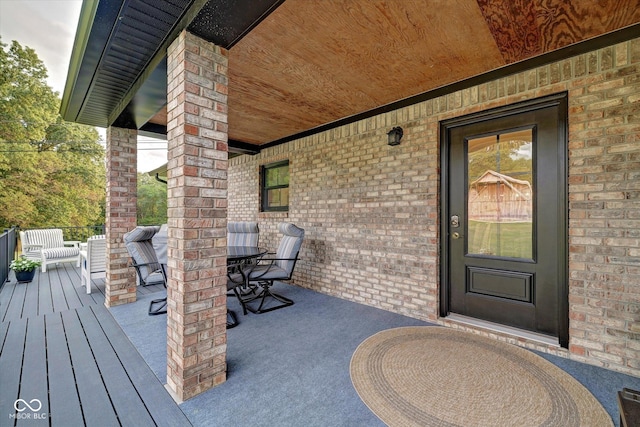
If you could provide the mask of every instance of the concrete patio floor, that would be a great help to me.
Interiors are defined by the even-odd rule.
[[[357,346],[368,337],[382,330],[398,327],[421,325],[439,327],[418,320],[278,282],[273,289],[296,302],[293,306],[267,313],[243,315],[236,298],[229,298],[228,307],[237,313],[240,325],[228,330],[227,343],[228,378],[224,384],[180,404],[181,408],[195,426],[365,426],[380,426],[384,425],[362,402],[352,385],[349,370],[350,360]],[[145,307],[153,296],[147,295],[134,304],[112,308],[111,312],[161,381],[166,378],[166,316],[147,316]],[[623,387],[640,389],[640,378],[630,376],[552,355],[537,353],[577,379],[602,403],[616,425],[620,423],[616,395]]]

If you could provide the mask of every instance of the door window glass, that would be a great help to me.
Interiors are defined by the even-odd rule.
[[[533,259],[533,128],[471,139],[467,140],[468,166],[468,181],[467,204],[468,213],[467,250],[469,254],[514,258]]]

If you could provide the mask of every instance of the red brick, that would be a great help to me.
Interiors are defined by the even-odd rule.
[[[220,129],[226,141],[226,115],[219,112],[220,99],[208,99],[209,89],[220,84],[208,79],[219,77],[208,71],[213,68],[211,59],[223,60],[226,72],[226,54],[220,55],[223,50],[184,31],[168,50],[170,58],[183,45],[187,52],[184,63],[169,61],[168,76],[180,80],[185,73],[198,71],[199,75],[188,75],[184,86],[168,84],[177,88],[168,95],[169,115],[175,118],[168,123],[170,189],[168,193],[168,217],[170,237],[176,237],[175,247],[170,248],[168,258],[171,276],[168,285],[168,333],[172,338],[168,354],[172,360],[168,365],[178,366],[182,369],[167,369],[168,384],[180,399],[185,400],[223,382],[226,377],[226,269],[211,269],[216,252],[208,249],[216,246],[215,230],[219,228],[222,234],[226,232],[226,207],[219,207],[203,189],[226,188],[227,172],[217,173],[218,163],[202,156],[202,152],[219,146],[217,142],[209,138],[205,129]],[[225,220],[218,224],[213,220],[219,217]],[[226,158],[226,150],[218,156]],[[226,257],[224,246],[222,256]]]
[[[130,285],[136,282],[135,270],[128,265],[128,254],[123,242],[123,234],[135,228],[137,221],[137,210],[136,205],[137,183],[136,175],[137,171],[137,131],[133,130],[110,127],[107,131],[106,159],[110,159],[107,163],[106,222],[107,246],[108,259],[106,275],[105,292],[105,305],[109,307],[136,301],[136,288]]]

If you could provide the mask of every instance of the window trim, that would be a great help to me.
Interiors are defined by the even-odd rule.
[[[290,165],[289,159],[281,161],[266,164],[261,166],[260,175],[261,206],[261,212],[288,212],[289,208],[289,204],[286,206],[271,207],[267,206],[268,195],[268,191],[273,190],[284,188],[290,188],[290,184],[285,185],[281,185],[269,187],[266,186],[266,175],[268,170]]]

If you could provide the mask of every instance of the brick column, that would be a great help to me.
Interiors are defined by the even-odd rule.
[[[227,51],[187,32],[183,31],[168,49],[168,103],[167,107],[168,165],[168,221],[169,233],[168,254],[169,276],[168,285],[167,352],[167,383],[177,401],[185,400],[224,382],[226,378],[226,243],[227,173]]]
[[[107,178],[106,201],[106,231],[108,260],[106,271],[105,304],[108,307],[136,301],[136,281],[134,268],[128,267],[129,256],[123,241],[123,234],[136,227],[137,220],[137,130],[108,127],[106,137]]]

